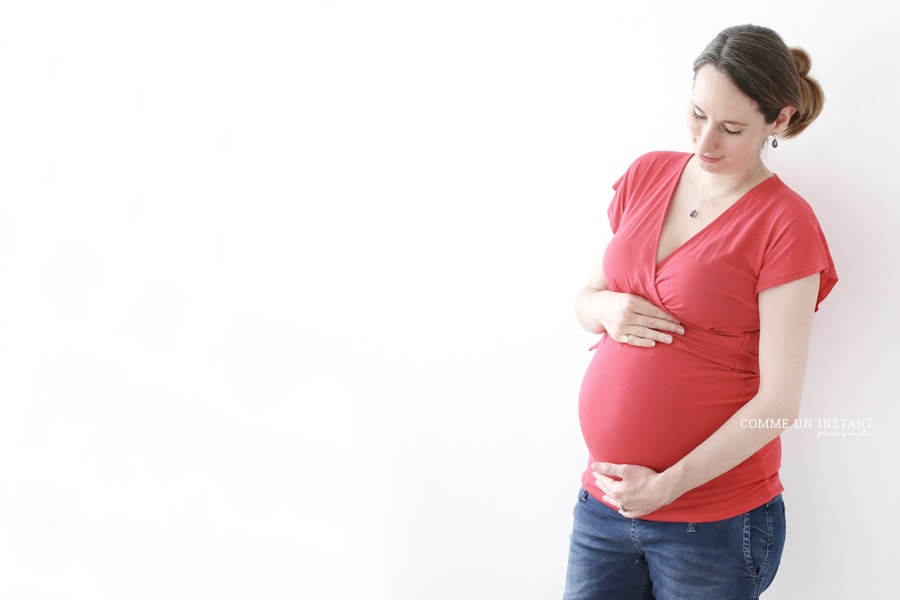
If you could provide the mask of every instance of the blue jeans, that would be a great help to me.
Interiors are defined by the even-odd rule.
[[[626,518],[582,490],[575,508],[564,600],[755,600],[771,584],[780,562],[785,539],[785,513],[781,494],[754,510],[729,519],[705,523],[661,522]]]

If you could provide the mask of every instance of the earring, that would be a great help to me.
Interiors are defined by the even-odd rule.
[[[778,141],[777,136],[773,136],[773,138],[771,144],[772,148],[777,148],[779,144]]]

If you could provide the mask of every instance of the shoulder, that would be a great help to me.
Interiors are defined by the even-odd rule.
[[[804,244],[808,243],[817,247],[821,245],[827,248],[827,243],[819,221],[810,203],[775,175],[765,182],[764,192],[756,197],[758,205],[752,208],[752,215],[747,215],[744,225],[765,248],[776,248],[783,245],[793,246],[796,252],[802,253]]]
[[[807,200],[781,180],[778,176],[774,175],[766,183],[768,184],[765,196],[767,207],[766,213],[771,218],[782,220],[808,220],[818,222],[814,210]]]
[[[640,171],[665,169],[674,168],[682,168],[687,161],[691,158],[692,154],[688,153],[671,151],[653,151],[644,154],[635,159],[631,165],[628,171]]]
[[[652,151],[644,154],[635,159],[613,187],[617,189],[623,184],[629,187],[652,186],[673,176],[679,176],[685,165],[692,155],[688,153],[668,151]]]

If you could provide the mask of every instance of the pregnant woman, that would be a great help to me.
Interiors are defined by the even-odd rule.
[[[616,183],[608,214],[614,236],[575,305],[581,326],[602,335],[583,380],[579,405],[580,422],[590,457],[574,514],[565,599],[755,599],[770,585],[779,564],[786,533],[780,468],[780,433],[799,413],[813,314],[838,280],[827,244],[811,206],[767,168],[762,158],[763,147],[800,134],[818,115],[823,103],[822,89],[809,75],[810,59],[804,50],[790,47],[771,29],[749,25],[722,30],[694,62],[694,82],[685,114],[694,152],[653,152],[639,157]],[[749,422],[770,424],[766,427],[746,427]]]

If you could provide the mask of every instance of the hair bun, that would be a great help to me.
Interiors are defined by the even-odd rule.
[[[821,113],[824,103],[824,94],[818,82],[813,78],[809,76],[811,61],[809,54],[800,47],[790,47],[789,51],[797,69],[801,88],[801,105],[796,107],[798,111],[792,118],[784,133],[784,137],[796,135],[805,129]]]
[[[800,76],[804,78],[808,76],[811,66],[811,60],[809,54],[801,48],[797,47],[789,47],[790,54],[793,59]]]

